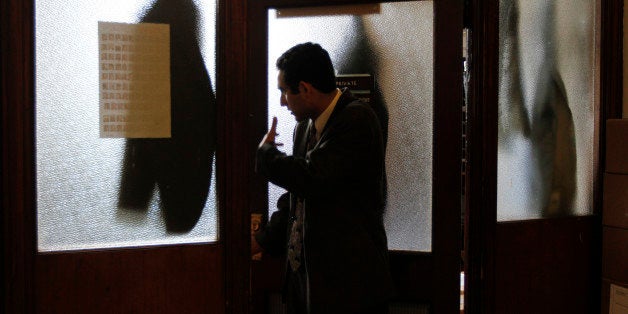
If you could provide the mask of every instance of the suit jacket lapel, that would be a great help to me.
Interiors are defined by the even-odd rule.
[[[323,140],[328,132],[333,126],[334,121],[342,110],[350,103],[356,100],[356,99],[347,88],[344,88],[340,97],[330,117],[321,133],[321,138],[320,136],[319,142]]]

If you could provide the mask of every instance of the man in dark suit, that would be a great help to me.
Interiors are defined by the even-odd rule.
[[[293,154],[289,156],[278,150],[275,140],[277,119],[273,118],[272,126],[259,145],[256,161],[257,171],[271,182],[286,189],[288,193],[280,198],[278,204],[279,210],[273,214],[268,224],[254,237],[254,248],[258,243],[267,253],[285,253],[287,257],[285,292],[285,299],[290,313],[344,313],[388,313],[388,300],[393,290],[389,270],[387,241],[383,223],[384,201],[384,147],[380,123],[372,109],[352,96],[347,90],[336,89],[334,69],[328,54],[319,44],[305,43],[289,49],[276,61],[279,72],[278,80],[282,106],[286,106],[296,118]]]

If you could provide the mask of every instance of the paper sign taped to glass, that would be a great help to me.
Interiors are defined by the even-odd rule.
[[[100,129],[100,138],[171,138],[171,96],[170,67],[170,28],[168,24],[143,23],[133,24],[105,22],[98,22],[99,50]]]

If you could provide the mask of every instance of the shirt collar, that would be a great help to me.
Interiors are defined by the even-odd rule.
[[[316,128],[316,136],[317,140],[321,138],[321,134],[335,107],[342,93],[337,87],[336,91],[336,94],[334,98],[328,106],[314,121],[314,125]]]

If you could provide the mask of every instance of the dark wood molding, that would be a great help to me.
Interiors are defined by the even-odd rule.
[[[494,272],[498,274],[495,285],[496,313],[596,313],[599,308],[599,296],[601,292],[601,277],[599,272],[587,271],[593,269],[599,269],[599,257],[596,253],[600,241],[598,231],[601,220],[599,216],[582,216],[497,223],[496,237],[496,268]]]
[[[467,257],[465,271],[465,313],[495,313],[492,302],[495,294],[494,281],[494,273],[491,271],[494,267],[495,236],[497,176],[497,105],[498,69],[497,65],[498,51],[498,24],[499,18],[498,1],[470,0],[471,32],[470,54],[471,58],[471,74],[468,113],[468,137],[469,141],[468,152],[467,181],[468,186],[466,214],[466,246]]]
[[[601,89],[601,98],[602,122],[608,119],[615,119],[622,118],[623,70],[623,19],[624,5],[623,0],[618,0],[614,1],[601,1],[601,38],[600,51]]]
[[[617,1],[600,1],[601,11],[600,58],[600,122],[598,148],[599,152],[597,178],[598,181],[595,198],[596,208],[596,213],[601,214],[602,205],[603,177],[605,169],[606,159],[606,119],[622,119],[623,94],[623,0]]]
[[[604,177],[606,162],[606,142],[607,136],[606,119],[620,119],[623,115],[623,54],[624,44],[623,39],[624,21],[623,17],[625,4],[623,0],[611,1],[600,1],[601,10],[600,59],[600,124],[598,143],[598,154],[597,181],[594,198],[595,206],[594,210],[599,216],[603,215],[603,196],[605,192]],[[603,259],[603,227],[600,218],[600,223],[596,225],[597,244],[593,253],[595,257],[596,267],[600,278],[602,277]],[[599,279],[595,284],[599,293],[595,294],[596,309],[607,311],[608,304],[607,283]]]
[[[618,1],[600,1],[601,10],[600,59],[600,111],[598,148],[599,152],[597,178],[598,182],[595,197],[595,213],[601,214],[602,204],[603,179],[606,161],[606,119],[622,119],[623,94],[623,0]]]
[[[217,83],[219,111],[221,134],[219,149],[218,162],[223,165],[229,164],[229,168],[223,166],[219,178],[225,188],[220,195],[222,236],[222,240],[225,245],[225,279],[226,313],[250,313],[250,245],[250,217],[249,213],[251,206],[249,195],[252,188],[254,146],[246,145],[251,142],[250,129],[252,117],[249,110],[249,98],[246,92],[249,74],[247,67],[249,59],[247,53],[249,36],[247,29],[249,22],[247,1],[219,1],[218,50],[218,68]]]
[[[35,238],[35,218],[34,207],[35,193],[33,176],[34,160],[33,102],[34,98],[33,61],[33,25],[34,7],[32,1],[8,0],[2,2],[0,9],[0,30],[2,41],[1,57],[2,122],[2,209],[1,215],[2,241],[2,294],[3,302],[2,311],[6,313],[34,313],[34,302],[28,302],[33,296]]]
[[[433,164],[432,185],[433,189],[432,234],[432,242],[434,266],[432,285],[433,290],[432,309],[433,313],[451,313],[459,311],[460,296],[459,289],[459,271],[461,263],[460,229],[461,205],[461,176],[462,146],[461,142],[462,126],[463,87],[462,83],[463,73],[462,41],[463,27],[463,6],[461,1],[434,1],[434,97]]]
[[[266,1],[254,1],[249,3],[247,10],[247,45],[244,58],[253,62],[246,63],[246,91],[247,101],[245,106],[250,118],[247,122],[248,129],[248,141],[241,142],[254,153],[259,142],[267,130],[268,113],[267,70],[268,53],[267,49],[268,35],[267,31],[268,27],[267,11],[270,4]],[[262,261],[249,261],[251,269],[251,296],[250,313],[260,314],[268,312],[270,294],[281,294],[284,265],[284,257],[277,257],[263,256]],[[268,184],[265,179],[256,174],[252,173],[250,178],[251,184],[248,193],[251,202],[250,213],[262,214],[264,223],[268,220]]]
[[[219,243],[209,244],[171,245],[165,246],[103,250],[43,253],[38,254],[36,261],[36,285],[39,289],[35,295],[36,313],[225,313],[224,297],[222,285],[224,280],[223,245]]]

